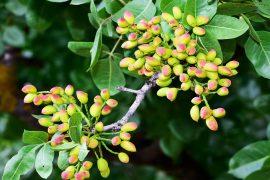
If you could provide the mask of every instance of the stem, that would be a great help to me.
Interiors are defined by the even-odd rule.
[[[96,151],[94,149],[94,153],[97,159],[99,159],[99,157]]]
[[[110,59],[112,56],[113,58],[113,54],[115,50],[119,44],[122,39],[122,34],[118,39],[114,46],[109,54]]]
[[[125,6],[126,4],[127,3],[123,0],[118,0],[121,4]]]
[[[112,150],[103,142],[102,143],[102,144],[106,150],[113,154],[119,155],[118,154],[118,153]]]
[[[101,157],[103,157],[102,148],[101,150],[101,146],[102,145],[98,144],[99,152]]]
[[[84,106],[86,113],[89,119],[91,116],[88,109],[87,104],[84,104]]]
[[[122,86],[118,86],[120,87],[117,87],[117,90],[125,92],[129,92],[132,93],[137,94],[140,92],[137,90],[130,89]]]
[[[85,120],[88,126],[91,126],[90,120],[89,120],[81,110],[81,109],[78,105],[74,104],[76,109]]]
[[[119,132],[102,132],[101,135],[114,135],[119,134]]]
[[[99,137],[95,138],[98,140],[107,141],[112,141],[109,139]]]
[[[204,101],[207,107],[210,108],[210,107],[207,100],[205,95],[202,95]]]

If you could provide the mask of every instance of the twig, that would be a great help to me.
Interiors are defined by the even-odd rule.
[[[118,89],[117,90],[125,92],[130,92],[131,93],[138,94],[141,92],[139,90],[135,90],[121,86],[120,86],[116,88]]]

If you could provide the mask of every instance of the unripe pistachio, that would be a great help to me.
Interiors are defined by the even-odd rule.
[[[181,19],[182,15],[181,9],[179,7],[175,6],[172,8],[174,18],[178,20]]]
[[[188,24],[192,27],[196,27],[197,25],[195,17],[192,15],[187,15],[186,20]]]
[[[67,85],[65,89],[65,93],[70,96],[72,96],[74,92],[74,87],[71,85]]]
[[[206,60],[208,61],[212,61],[216,58],[217,52],[216,54],[216,50],[212,49],[207,53],[206,58]]]
[[[179,77],[180,82],[184,83],[188,81],[189,80],[189,76],[185,73],[181,73]]]
[[[110,169],[109,168],[105,171],[100,172],[100,174],[103,178],[107,178],[110,174]]]
[[[159,79],[157,79],[156,82],[157,85],[161,87],[165,87],[171,84],[172,83],[172,79],[170,79],[163,81]]]
[[[218,69],[218,73],[225,76],[232,76],[232,70],[225,66],[219,66]]]
[[[45,103],[50,103],[51,101],[51,94],[44,94],[46,95],[42,95],[42,101]]]
[[[78,100],[83,104],[86,104],[88,101],[88,94],[82,91],[76,91],[76,95]]]
[[[110,97],[110,93],[108,89],[102,89],[100,93],[101,96],[104,100],[108,100]]]
[[[129,25],[127,21],[122,17],[118,19],[117,22],[118,26],[124,28],[128,26]]]
[[[172,20],[168,22],[169,26],[172,28],[177,27],[179,24],[177,20],[176,19],[172,19]]]
[[[206,119],[206,124],[209,129],[213,131],[217,131],[218,129],[218,124],[216,120],[213,116],[210,116],[210,117]]]
[[[206,60],[206,55],[203,53],[199,52],[196,57],[197,57],[198,60]]]
[[[189,33],[186,33],[182,35],[174,38],[173,41],[174,46],[177,46],[179,44],[188,44],[190,42],[191,38]]]
[[[135,59],[128,57],[126,57],[122,59],[119,64],[121,66],[119,67],[126,68],[129,66],[129,65],[134,63],[135,61]]]
[[[26,84],[28,85],[23,86],[22,91],[23,92],[26,94],[32,93],[30,94],[35,94],[37,91],[36,87],[30,84]]]
[[[222,64],[222,59],[218,58],[215,58],[213,61],[214,64],[218,65]]]
[[[178,90],[177,88],[169,88],[166,93],[166,96],[168,100],[173,101],[175,100],[177,96]]]
[[[131,135],[129,133],[125,132],[121,132],[119,135],[119,136],[121,139],[122,140],[129,141],[131,139]]]
[[[55,107],[51,105],[48,105],[44,107],[43,108],[41,112],[42,114],[49,115],[55,113],[57,110]]]
[[[161,61],[162,59],[156,52],[153,56],[153,58],[157,59],[157,60]]]
[[[67,108],[67,112],[69,116],[71,116],[76,112],[76,108],[74,104],[69,104]]]
[[[199,69],[200,68],[204,68],[205,64],[206,66],[207,61],[203,59],[199,59],[197,63]]]
[[[162,97],[166,96],[167,92],[167,90],[170,88],[167,87],[163,87],[165,88],[160,88],[157,92],[157,96]]]
[[[220,79],[219,78],[218,83],[220,86],[229,87],[231,84],[231,80],[226,78],[222,78],[224,79]]]
[[[69,155],[72,156],[70,155],[74,155],[78,156],[80,151],[80,146],[78,146],[74,147],[70,152]]]
[[[65,135],[61,134],[59,135],[54,137],[51,141],[51,145],[54,146],[58,145],[62,143],[65,137]]]
[[[60,105],[64,103],[63,99],[61,98],[62,97],[57,94],[52,94],[51,97],[52,102],[55,104],[56,104]]]
[[[226,64],[226,68],[227,67],[231,69],[234,69],[238,67],[239,66],[239,62],[235,60],[231,61],[230,61]]]
[[[161,57],[166,54],[166,48],[162,47],[158,47],[157,49],[156,47],[156,54]]]
[[[153,24],[159,24],[161,21],[161,17],[159,16],[153,16],[155,17],[151,18],[150,23]]]
[[[198,121],[200,117],[200,111],[198,106],[196,105],[194,105],[190,110],[190,115],[192,119],[193,120],[197,122],[198,122]]]
[[[36,96],[33,100],[34,105],[38,106],[42,104],[43,102],[42,98],[43,94],[40,94]]]
[[[61,178],[64,180],[67,180],[72,178],[74,174],[70,173],[72,172],[67,171],[63,171],[61,174]]]
[[[97,124],[96,122],[95,129],[97,132],[102,132],[104,127],[103,123],[102,122],[98,122]]]
[[[162,15],[161,15],[163,19],[169,23],[171,20],[174,20],[174,18],[171,14],[167,13],[162,13]]]
[[[160,74],[158,78],[159,80],[164,81],[165,81],[171,78],[171,75],[167,76],[165,76],[162,74]]]
[[[100,103],[95,103],[90,107],[90,111],[89,109],[91,116],[96,117],[100,116],[102,108],[102,104]]]
[[[53,126],[53,122],[50,122],[52,121],[48,118],[40,118],[38,121],[38,122],[41,126],[46,127]]]
[[[207,86],[209,90],[214,91],[212,90],[216,90],[218,83],[216,80],[209,80],[207,84],[209,86]]]
[[[77,172],[76,174],[75,172],[74,179],[77,180],[84,180],[85,178],[84,179],[84,174],[81,172]]]
[[[154,43],[152,44],[156,47],[160,45],[162,41],[162,39],[161,38],[157,36],[157,37],[154,38],[152,43]]]
[[[122,152],[121,151],[118,155],[119,160],[123,163],[128,163],[129,161],[129,157],[126,153]]]
[[[48,132],[49,134],[53,134],[57,132],[57,125],[53,125],[48,127]]]
[[[186,91],[190,89],[192,84],[191,81],[187,81],[189,82],[183,83],[181,85],[181,90]]]
[[[121,140],[119,136],[116,136],[112,138],[111,141],[112,145],[114,146],[118,146],[121,142]]]
[[[149,31],[145,31],[147,32],[143,33],[142,37],[146,40],[150,40],[153,36],[153,34]]]
[[[84,144],[88,145],[89,143],[89,137],[84,135],[80,138],[80,143],[83,144]]]
[[[212,115],[212,111],[209,107],[205,106],[203,106],[200,111],[200,116],[202,119],[206,119],[210,117]]]
[[[206,71],[206,74],[208,78],[213,80],[217,80],[219,77],[217,72],[212,72],[208,71],[207,73]]]
[[[137,49],[134,53],[134,54],[137,59],[143,57],[144,55],[144,53],[142,51],[138,50]],[[126,66],[127,68],[129,64],[128,61]],[[133,61],[130,63],[134,63],[135,62],[134,58]],[[121,64],[122,59],[120,62],[120,67],[122,67]]]
[[[163,36],[162,37],[165,42],[166,42],[170,41],[171,37],[170,39],[170,34],[168,33],[164,33],[162,34]]]
[[[51,88],[50,92],[53,94],[57,94],[61,95],[64,94],[64,89],[61,87],[56,86],[52,88]]]
[[[197,45],[197,40],[195,39],[194,39],[190,40],[190,42],[188,44],[189,47],[196,47]]]
[[[181,53],[186,51],[186,45],[184,44],[179,44],[176,46],[177,52],[180,52]]]
[[[83,162],[82,166],[84,170],[90,170],[92,168],[93,164],[91,161],[87,161]]]
[[[161,70],[162,74],[165,76],[170,76],[172,72],[172,70],[170,66],[168,65],[164,65]]]
[[[171,57],[168,59],[167,60],[169,65],[174,66],[174,67],[179,64],[179,60],[175,59],[177,58]]]
[[[238,74],[238,71],[234,69],[232,69],[232,74],[233,76]]]
[[[145,70],[144,73],[145,76],[150,77],[154,75],[154,72],[153,71],[149,71]]]
[[[207,24],[209,22],[209,18],[206,16],[197,16],[196,20],[197,24],[197,26],[199,26]]]
[[[116,107],[118,105],[118,101],[114,99],[108,99],[106,102],[106,104],[112,108]]]
[[[136,152],[136,148],[134,144],[132,142],[126,141],[122,141],[120,145],[121,147],[127,151],[132,152]]]
[[[127,27],[123,28],[125,27],[119,27],[119,25],[116,29],[116,31],[118,34],[122,34],[123,35],[128,33],[129,32],[129,28]]]
[[[201,95],[203,93],[204,89],[202,86],[197,84],[196,86],[195,84],[195,89],[194,90],[197,95]]]
[[[58,127],[58,131],[63,133],[64,132],[68,131],[69,129],[69,124],[67,123],[61,123],[63,124],[59,124]]]
[[[186,49],[186,53],[190,56],[197,54],[196,53],[196,48],[194,47],[187,47]]]
[[[141,19],[137,25],[137,29],[140,30],[146,30],[148,27],[148,23],[143,19],[142,21]]]
[[[183,60],[187,58],[189,56],[185,53],[180,53],[178,52],[175,57],[180,60]]]
[[[134,23],[135,19],[134,15],[129,11],[125,11],[123,15],[124,19],[129,23],[127,24],[131,24],[130,25]]]
[[[34,99],[37,95],[36,94],[28,93],[30,94],[26,94],[26,96],[24,98],[24,103],[32,103]]]
[[[108,168],[108,162],[103,158],[99,158],[97,162],[97,165],[100,172],[103,172],[107,170]]]
[[[220,96],[225,96],[229,94],[229,91],[227,87],[222,87],[217,90],[217,94]]]
[[[224,108],[216,108],[218,109],[214,109],[213,112],[213,116],[217,118],[221,118],[225,116],[226,112]]]
[[[154,52],[156,48],[155,47],[155,46],[148,44],[143,44],[139,46],[138,45],[139,50],[140,50],[145,53],[149,53]]]
[[[59,111],[60,120],[63,122],[68,122],[69,118],[68,114],[66,110],[63,109]]]
[[[80,170],[79,173],[81,173],[84,179],[89,179],[90,177],[90,172],[86,170]]]
[[[120,46],[124,49],[131,49],[137,46],[137,41],[126,41]]]
[[[161,27],[158,25],[152,25],[151,28],[151,32],[155,35],[159,35],[161,32]]]
[[[198,27],[194,27],[193,29],[193,33],[199,36],[201,36],[205,35],[206,32],[204,28]]]
[[[110,106],[106,105],[102,108],[101,113],[101,115],[105,115],[103,116],[110,114],[112,110],[112,108]]]
[[[185,30],[184,26],[180,24],[175,30],[174,33],[175,36],[180,36],[184,34],[185,34]]]
[[[216,72],[218,70],[218,66],[216,64],[209,62],[208,62],[202,67],[207,71]]]
[[[199,97],[195,97],[190,101],[195,105],[199,105],[202,101],[203,100]]]
[[[137,123],[133,122],[129,122],[125,124],[121,127],[121,131],[125,132],[129,132],[134,131],[136,130],[138,126]]]
[[[141,58],[137,59],[133,65],[134,68],[137,69],[141,69],[145,63],[145,58]]]
[[[74,155],[71,155],[68,160],[69,164],[74,164],[78,162],[78,156]]]
[[[145,63],[144,68],[148,71],[153,71],[154,69],[152,66],[147,63]]]
[[[186,59],[186,61],[190,64],[196,64],[197,62],[197,58],[194,56],[188,56]]]
[[[200,69],[196,69],[195,73],[196,77],[201,78],[205,78],[206,76],[206,72],[204,70]]]
[[[149,64],[151,66],[156,67],[154,66],[159,66],[161,64],[160,60],[157,59],[153,57],[148,56],[145,58],[148,65]]]
[[[99,144],[98,140],[92,137],[91,138],[90,136],[89,141],[88,147],[92,149],[95,149],[98,145]]]
[[[192,77],[193,76],[195,76],[197,68],[195,67],[188,67],[187,72],[188,75]]]

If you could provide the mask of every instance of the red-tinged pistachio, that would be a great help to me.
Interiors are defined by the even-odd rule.
[[[65,89],[65,94],[68,94],[66,95],[72,96],[74,92],[74,87],[71,85],[67,85]]]
[[[76,112],[76,108],[74,104],[69,104],[67,108],[67,112],[69,116],[71,116]]]
[[[190,56],[195,55],[196,51],[196,48],[194,47],[187,47],[186,49],[186,53]]]
[[[189,78],[188,74],[184,73],[181,73],[179,77],[180,82],[184,83],[188,81],[189,79]]]
[[[208,62],[202,67],[207,71],[216,72],[218,70],[218,66],[216,64],[209,62]]]
[[[168,65],[164,65],[161,70],[162,74],[165,76],[170,76],[172,72],[172,70],[170,66]]]
[[[144,37],[140,37],[137,42],[138,42],[139,45],[142,44],[148,43],[149,41],[150,40],[146,40]]]
[[[135,33],[130,33],[128,36],[128,40],[131,41],[133,41],[137,39],[137,34]]]
[[[74,164],[78,162],[78,156],[74,155],[71,155],[68,159],[69,164]]]
[[[196,86],[195,84],[195,89],[194,90],[197,95],[201,95],[203,93],[204,89],[202,86],[197,84]]]
[[[202,101],[201,97],[195,97],[190,101],[195,105],[199,105]]]
[[[140,58],[136,60],[133,65],[135,69],[141,69],[145,63],[145,58]]]
[[[121,151],[118,155],[119,160],[123,163],[128,163],[129,161],[129,157],[126,153],[122,152]]]
[[[68,131],[69,129],[69,124],[67,123],[61,123],[63,124],[59,124],[58,127],[58,131],[63,133],[64,132]]]
[[[60,120],[63,122],[68,122],[69,117],[67,111],[65,109],[61,109],[59,112]]]
[[[206,76],[206,72],[204,70],[200,69],[196,69],[195,75],[197,76],[195,77],[201,78],[205,78]]]
[[[197,57],[198,60],[206,60],[206,55],[203,53],[199,52],[196,57]]]
[[[112,108],[110,106],[106,105],[102,108],[101,113],[101,115],[105,115],[103,116],[110,114],[112,110]]]
[[[61,174],[61,178],[64,180],[67,180],[72,178],[74,174],[70,173],[72,172],[67,171],[63,171]]]
[[[106,102],[106,104],[112,108],[114,108],[118,105],[118,101],[114,99],[108,99]]]
[[[105,171],[100,172],[100,174],[103,178],[107,178],[110,174],[110,169],[109,168]]]
[[[49,115],[55,113],[57,110],[55,107],[51,105],[48,105],[44,107],[43,108],[41,112],[42,114]]]
[[[122,141],[120,145],[121,147],[127,151],[132,152],[136,152],[136,148],[134,144],[132,142],[126,141]]]
[[[184,60],[189,56],[185,53],[179,53],[179,51],[176,55],[176,58],[180,60]]]
[[[89,137],[84,135],[84,137],[83,135],[80,139],[80,143],[82,144],[84,144],[88,145],[89,143]]]
[[[88,94],[82,91],[76,91],[76,95],[78,100],[79,100],[80,103],[85,104],[88,102]]]
[[[157,49],[156,47],[156,54],[161,57],[164,55],[165,55],[166,51],[166,48],[162,47],[158,47]]]
[[[129,122],[125,124],[121,127],[121,131],[125,132],[129,132],[134,131],[136,130],[138,126],[137,123],[133,122]]]
[[[54,125],[52,121],[51,123],[51,120],[48,118],[43,117],[45,118],[40,118],[38,121],[38,122],[41,126],[46,127],[53,126]]]
[[[216,50],[212,49],[207,53],[206,58],[206,60],[208,61],[212,61],[216,58],[217,52],[216,54]]]
[[[213,116],[210,116],[210,117],[206,119],[206,124],[209,129],[213,131],[217,131],[218,129],[218,124],[216,120]]]
[[[52,141],[50,142],[52,142],[52,146],[55,146],[60,144],[64,141],[65,135],[61,134],[60,135],[53,137]]]
[[[140,50],[136,50],[134,53],[135,56],[138,60],[138,58],[142,58],[144,55],[145,54],[141,51]],[[134,58],[133,60],[133,64],[135,62]],[[127,67],[128,67],[128,66],[127,65]]]
[[[169,88],[166,93],[166,96],[168,100],[173,101],[175,100],[177,96],[178,90],[177,88]]]
[[[161,87],[165,87],[171,84],[172,83],[172,79],[170,79],[163,81],[159,79],[157,79],[156,82],[157,85]]]
[[[36,87],[30,84],[26,84],[28,85],[23,86],[22,91],[23,92],[26,94],[31,93],[33,94],[37,92],[37,91]]]
[[[190,115],[192,119],[193,120],[197,122],[198,122],[198,121],[200,117],[200,111],[198,106],[196,105],[194,105],[190,110]]]
[[[108,166],[108,162],[103,158],[99,158],[97,162],[98,169],[101,173],[102,172],[106,171],[109,167]]]
[[[191,81],[187,81],[189,82],[183,83],[181,85],[181,90],[186,91],[190,89],[192,84]]]
[[[96,117],[100,116],[102,108],[102,104],[100,103],[95,103],[90,107],[90,111],[89,109],[91,116]]]
[[[51,97],[51,99],[54,104],[58,104],[59,105],[64,103],[63,99],[61,98],[62,97],[57,94],[52,94]]]
[[[127,24],[133,24],[135,20],[135,18],[133,14],[129,11],[125,11],[123,15],[124,19],[129,23]]]
[[[53,125],[48,127],[48,132],[49,134],[53,134],[57,132],[57,125]]]
[[[226,64],[226,68],[227,67],[231,69],[234,69],[238,67],[239,66],[239,62],[235,60],[231,61],[230,61]]]
[[[174,20],[174,18],[171,14],[167,13],[162,13],[162,15],[161,15],[164,20],[168,22],[171,22],[169,21]]]
[[[170,74],[169,76],[165,76],[162,74],[160,74],[158,78],[159,80],[164,81],[170,79],[171,78]]]
[[[186,33],[180,36],[175,38],[177,43],[178,44],[183,43],[184,44],[188,44],[190,42],[191,38],[190,34]]]
[[[134,63],[135,61],[135,59],[128,57],[126,57],[122,59],[119,64],[121,66],[119,67],[126,68],[129,66],[129,65]]]
[[[229,68],[225,66],[218,66],[218,73],[225,76],[232,76],[232,70]]]
[[[173,57],[169,57],[171,58],[167,59],[169,65],[174,66],[174,67],[179,64],[179,60]]]
[[[26,94],[26,96],[24,98],[24,103],[32,103],[34,99],[37,95],[36,94],[28,93],[30,94]]]
[[[222,87],[217,90],[217,94],[220,96],[227,96],[229,93],[229,91],[227,87]]]
[[[110,97],[110,93],[108,89],[102,89],[100,93],[101,96],[104,100],[108,100]]]
[[[148,65],[149,64],[151,66],[156,67],[154,66],[159,66],[161,64],[160,60],[157,59],[153,57],[148,56],[145,58]]]
[[[218,65],[222,64],[222,59],[220,58],[215,58],[213,61],[214,64]]]
[[[219,77],[217,72],[213,72],[207,71],[209,72],[206,72],[207,77],[210,79],[217,80]]]
[[[172,50],[168,48],[167,47],[166,52],[162,57],[162,58],[167,59],[170,57],[171,57],[172,51]]]
[[[143,75],[144,75],[145,70],[146,70],[144,66],[142,69],[141,67],[141,69],[137,71],[138,75],[142,76]]]
[[[231,80],[226,78],[222,78],[224,79],[220,79],[219,78],[218,83],[220,86],[229,87],[231,84]]]
[[[209,17],[205,16],[197,16],[196,20],[197,24],[197,26],[199,26],[207,24],[209,21]]]
[[[95,129],[97,132],[102,132],[104,127],[103,123],[102,122],[98,122],[97,124],[96,122]]]
[[[188,24],[192,27],[196,27],[197,25],[195,17],[191,15],[187,15],[186,20]]]
[[[152,66],[147,63],[145,63],[144,68],[148,71],[153,71],[154,69]]]
[[[174,35],[176,36],[180,36],[184,34],[185,34],[185,29],[183,25],[179,25],[174,31]]]
[[[148,24],[146,20],[145,22],[144,18],[142,21],[141,19],[137,25],[137,29],[140,30],[146,30],[148,28]]]
[[[83,162],[82,166],[84,170],[90,170],[92,168],[93,164],[91,161],[87,161]]]
[[[197,61],[198,68],[204,68],[205,64],[206,66],[207,61],[203,59],[198,59],[198,63]]]
[[[197,62],[197,58],[194,56],[188,56],[186,59],[186,61],[190,64],[196,64]]]
[[[153,58],[157,59],[159,61],[163,60],[162,59],[156,52],[153,56]]]
[[[42,95],[42,100],[44,103],[48,103],[51,102],[51,94],[44,94],[46,95]]]
[[[61,87],[56,86],[52,88],[51,88],[50,92],[53,94],[57,94],[61,95],[64,94],[64,89]]]
[[[149,71],[145,70],[144,73],[145,76],[149,77],[153,76],[154,72],[153,71]]]
[[[77,174],[76,172],[74,176],[75,180],[84,180],[85,179],[84,176],[83,172],[77,172]]]
[[[89,171],[84,170],[80,170],[79,173],[81,173],[84,179],[89,179],[90,178],[90,174]]]
[[[214,109],[213,112],[213,116],[217,118],[221,118],[225,116],[226,112],[224,108],[216,108],[218,109]]]
[[[139,46],[138,45],[139,50],[140,50],[145,53],[149,53],[154,52],[156,48],[155,47],[155,46],[148,44],[143,44]]]
[[[153,24],[159,24],[161,21],[161,17],[159,16],[153,16],[155,17],[151,18],[150,23]]]
[[[166,96],[167,92],[167,90],[170,88],[167,87],[163,87],[165,88],[160,88],[157,92],[157,96],[162,97]]]
[[[126,41],[120,46],[124,49],[131,49],[135,47],[136,45],[137,47],[137,41]]]
[[[178,26],[179,24],[177,20],[176,19],[172,19],[172,20],[168,22],[169,26],[173,28]]]
[[[215,91],[218,85],[218,82],[215,80],[208,80],[207,86],[209,90],[213,91],[214,89]]]
[[[181,19],[182,15],[181,9],[179,7],[175,6],[172,8],[174,18],[178,20]]]
[[[150,40],[153,36],[153,34],[149,31],[145,31],[147,32],[143,33],[142,37],[146,40]]]
[[[98,145],[99,144],[98,140],[92,137],[91,138],[90,136],[89,141],[88,147],[92,149],[95,149]]]
[[[129,141],[131,138],[131,134],[126,132],[121,132],[119,135],[120,139],[122,140]]]
[[[116,31],[118,34],[122,34],[123,35],[128,33],[129,32],[129,28],[128,27],[122,28],[124,27],[119,27],[119,25],[116,29]]]
[[[157,37],[154,38],[152,44],[156,47],[160,45],[162,41],[162,39],[161,38],[157,36]]]
[[[112,145],[114,146],[118,146],[121,142],[121,140],[119,136],[116,136],[112,138],[111,141]]]
[[[161,32],[161,27],[158,25],[152,25],[151,28],[151,32],[155,35],[159,35]]]
[[[238,71],[234,69],[232,69],[232,74],[233,76],[238,74]]]
[[[212,115],[212,111],[209,107],[205,106],[203,106],[200,111],[200,116],[202,119],[206,119],[210,117]]]
[[[122,17],[118,19],[117,22],[118,26],[124,28],[128,26],[129,25],[127,21]]]
[[[187,51],[186,50],[186,45],[184,44],[178,44],[176,47],[177,51],[182,53],[183,52]]]
[[[206,32],[204,28],[198,27],[194,27],[193,29],[193,33],[199,36],[201,36],[205,35]]]
[[[188,44],[189,47],[196,47],[197,45],[197,40],[195,39],[194,39],[190,40],[190,42]]]
[[[195,76],[197,68],[195,67],[188,67],[187,72],[188,75],[192,77]]]

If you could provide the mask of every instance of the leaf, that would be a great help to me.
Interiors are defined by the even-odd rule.
[[[4,172],[2,179],[3,180],[19,180],[21,175],[25,175],[27,173],[33,168],[35,160],[35,154],[36,150],[42,145],[29,145],[22,147],[17,154],[10,159],[7,163],[5,167]]]
[[[82,133],[81,130],[82,132],[82,118],[80,114],[78,113],[74,113],[76,114],[73,114],[69,120],[69,133],[70,137],[73,141],[77,143],[80,142],[80,138]]]
[[[79,42],[72,41],[68,42],[68,48],[74,53],[80,56],[86,57],[90,57],[91,56],[90,51],[93,45],[93,42]]]
[[[80,5],[85,4],[90,2],[90,0],[71,0],[70,4],[73,5]]]
[[[212,34],[218,39],[232,39],[240,36],[245,33],[248,29],[248,25],[245,22],[233,17],[222,15],[216,15],[205,27],[206,31],[211,33]]]
[[[35,168],[37,172],[42,178],[47,179],[50,175],[52,172],[53,166],[54,152],[51,148],[50,145],[46,144],[38,151],[35,162]]]
[[[211,33],[207,32],[204,36],[198,36],[198,43],[199,45],[206,54],[209,50],[214,49],[217,51],[217,57],[224,59],[223,58],[223,56],[220,45],[218,41]]]
[[[172,12],[172,8],[175,6],[179,7],[183,12],[186,2],[186,0],[161,0],[160,4],[160,8],[162,12],[166,12],[172,14],[173,14]]]
[[[15,47],[20,47],[24,45],[25,43],[25,37],[24,32],[20,30],[17,26],[8,26],[4,29],[3,36],[3,41],[8,44]]]
[[[52,148],[53,150],[58,151],[68,150],[73,148],[78,145],[72,142],[67,142],[65,143],[64,143],[60,145],[53,147]]]
[[[115,0],[104,0],[105,6],[106,11],[110,14],[113,14],[120,10],[123,6],[124,5],[119,2],[121,1]]]
[[[262,31],[257,31],[258,36],[260,40],[260,43],[257,43],[251,38],[248,39],[245,45],[245,51],[248,58],[251,62],[255,68],[256,72],[260,75],[266,78],[270,79],[270,44],[269,40],[270,36],[270,32]]]
[[[270,123],[268,123],[266,131],[266,135],[269,140],[270,140]]]
[[[49,137],[48,133],[47,133],[43,131],[30,131],[24,130],[23,135],[23,142],[27,144],[39,144],[46,143],[48,141],[48,137]]]
[[[232,16],[253,11],[256,11],[256,6],[252,3],[245,3],[229,2],[225,2],[227,3],[222,3],[218,6],[217,13],[223,15],[227,15]]]
[[[225,40],[218,42],[220,43],[223,55],[223,60],[224,58],[225,62],[231,59],[235,52],[236,46],[236,41],[235,39],[231,39],[229,40]]]
[[[59,154],[57,162],[58,167],[62,170],[66,169],[69,165],[68,161],[69,155],[70,154],[66,151],[60,151]]]
[[[194,15],[192,16],[196,17],[200,15],[208,16],[210,20],[216,13],[217,9],[217,1],[213,2],[212,4],[208,4],[208,1],[206,0],[188,0],[185,7],[183,20],[183,24],[187,26],[188,26],[186,19],[187,15]]]
[[[253,106],[259,111],[264,114],[269,114],[270,97],[270,95],[259,95],[261,96],[257,96],[253,102]]]
[[[165,155],[166,155],[174,159],[175,159],[179,156],[182,151],[183,147],[183,142],[178,139],[172,134],[170,132],[167,137],[163,137],[160,141],[160,146]]]
[[[267,17],[265,18],[270,18],[270,7],[269,0],[263,0],[259,1],[257,0],[253,0],[254,3],[258,9],[260,14],[263,16]]]
[[[32,117],[36,118],[34,119],[46,118],[50,118],[52,116],[46,115],[38,115],[32,114]]]
[[[267,180],[268,177],[270,177],[270,169],[268,168],[269,169],[265,169],[257,171],[249,175],[245,180],[265,180],[263,179]]]
[[[238,178],[245,178],[252,173],[263,168],[265,162],[270,160],[270,141],[261,141],[254,143],[247,146],[242,149],[235,154],[231,159],[229,163],[229,173],[232,174]]]
[[[46,0],[50,2],[60,3],[70,1],[68,0]]]
[[[103,59],[99,60],[95,67],[93,68],[91,72],[93,80],[96,85],[100,90],[105,88],[109,89],[110,93],[113,95],[117,93],[116,87],[125,85],[125,78],[120,68],[112,59],[106,58],[107,59]]]
[[[84,160],[87,156],[89,152],[89,149],[88,151],[87,147],[85,143],[84,144],[80,146],[80,149],[78,157],[80,161],[84,161]]]
[[[246,23],[248,24],[250,32],[250,36],[257,42],[261,42],[260,41],[259,37],[257,33],[253,27],[248,17],[243,14],[242,15],[242,16]]]
[[[124,11],[128,10],[128,11],[132,12],[135,17],[135,21],[136,23],[143,19],[149,20],[154,16],[156,12],[156,8],[152,1],[153,0],[135,0],[128,3],[120,10],[116,13],[114,14],[112,19],[113,19],[116,23],[118,19],[123,16]]]
[[[12,0],[8,1],[5,5],[6,8],[14,14],[18,16],[20,16],[24,15],[27,10],[27,6],[19,1],[20,0]]]
[[[101,53],[102,39],[102,26],[99,26],[101,27],[97,30],[94,41],[93,46],[91,49],[91,62],[90,66],[88,70],[92,69],[97,63]]]

